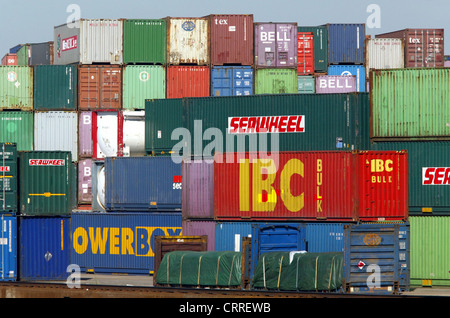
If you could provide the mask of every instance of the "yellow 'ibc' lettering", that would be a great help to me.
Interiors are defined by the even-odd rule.
[[[385,171],[390,172],[393,170],[392,163],[393,165],[393,161],[391,160],[387,160],[385,161],[381,159],[372,159],[371,162],[371,172],[381,172]]]

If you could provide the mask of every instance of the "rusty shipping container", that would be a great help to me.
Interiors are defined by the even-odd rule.
[[[214,164],[214,216],[216,220],[272,220],[281,221],[285,220],[314,221],[368,221],[405,220],[408,216],[407,200],[408,196],[408,171],[407,152],[388,151],[384,152],[357,152],[315,151],[313,152],[283,152],[266,155],[255,153],[227,153],[216,156]]]
[[[33,110],[33,73],[33,68],[29,66],[0,66],[0,110],[16,110],[29,111]]]
[[[253,14],[247,14],[237,15],[233,14],[227,15],[210,15],[210,43],[211,65],[216,66],[233,65],[252,66],[254,60],[253,55]]]
[[[366,70],[366,77],[369,78],[369,73],[371,69],[387,69],[404,68],[404,45],[402,39],[382,38],[374,38],[370,39],[366,39],[366,56],[365,58],[366,62],[365,66]]]
[[[83,65],[78,67],[78,95],[79,93],[78,102],[79,102],[78,109],[83,110],[112,109],[118,109],[122,108],[122,67],[117,65]]]
[[[444,67],[444,29],[405,29],[402,30],[376,35],[377,38],[395,38],[402,39],[404,43],[404,62],[405,68],[428,67]]]
[[[166,70],[166,98],[200,97],[205,97],[210,96],[210,82],[211,74],[210,67],[204,66],[168,66]]]

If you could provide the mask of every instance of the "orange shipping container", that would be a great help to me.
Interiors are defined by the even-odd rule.
[[[2,58],[1,63],[4,66],[13,65],[17,65],[17,56],[16,54],[8,53]]]
[[[297,41],[298,55],[297,59],[298,65],[298,75],[310,75],[314,74],[314,32],[298,32],[298,43]]]
[[[205,66],[168,66],[166,74],[166,87],[167,91],[166,96],[168,98],[199,97],[205,97],[210,96],[210,68]]]

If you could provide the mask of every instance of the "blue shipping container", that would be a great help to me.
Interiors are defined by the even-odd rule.
[[[182,204],[182,180],[181,163],[175,163],[169,155],[162,157],[109,157],[105,159],[105,203],[107,211],[127,211],[146,212],[168,210],[181,212]]]
[[[364,64],[365,60],[364,50],[365,40],[365,24],[327,24],[328,34],[328,64],[341,64],[345,63],[356,64]]]
[[[1,226],[2,228],[0,236],[1,243],[1,247],[0,251],[1,255],[1,267],[0,265],[1,273],[0,281],[15,281],[17,278],[17,217],[3,214],[1,216]]]
[[[66,280],[69,275],[67,269],[70,264],[70,217],[19,217],[19,280]]]
[[[409,290],[410,284],[410,234],[409,223],[369,223],[365,224],[351,224],[344,226],[344,288],[346,292],[382,294],[393,294],[402,291]]]
[[[356,76],[357,88],[357,92],[366,92],[366,78],[365,67],[361,65],[330,65],[328,69],[328,75],[352,75]]]
[[[253,95],[253,80],[254,82],[253,69],[249,66],[214,66],[211,71],[211,96],[236,96]]]
[[[73,263],[79,265],[82,271],[91,272],[138,274],[148,274],[154,272],[154,236],[177,236],[182,235],[182,218],[180,213],[108,213],[74,212],[72,216],[71,228],[72,240],[71,257]]]

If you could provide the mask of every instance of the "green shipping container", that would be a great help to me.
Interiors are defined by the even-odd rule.
[[[255,72],[255,94],[294,94],[298,93],[298,80],[297,69],[257,69]]]
[[[33,110],[33,68],[28,66],[0,66],[0,110],[9,109],[18,109],[28,111]]]
[[[317,73],[327,73],[328,69],[328,30],[326,26],[302,26],[298,28],[298,32],[310,32],[314,33],[314,71]]]
[[[16,144],[10,143],[0,143],[0,176],[1,180],[0,185],[0,212],[4,213],[6,212],[13,213],[17,213],[18,196],[17,189],[18,184],[17,181],[18,174],[17,163],[17,149]]]
[[[313,76],[298,76],[298,93],[301,94],[314,94],[315,92],[315,77]]]
[[[123,108],[127,110],[145,109],[145,103],[146,99],[164,99],[166,96],[166,74],[164,66],[152,65],[129,65],[124,67],[123,76]]]
[[[34,134],[34,116],[33,112],[29,111],[2,111],[0,114],[0,142],[16,143],[18,151],[29,151],[33,150]]]
[[[61,216],[70,215],[72,208],[73,196],[73,185],[72,181],[73,175],[72,157],[70,152],[58,151],[33,151],[29,152],[19,152],[20,181],[20,214],[31,216]]]
[[[450,286],[450,273],[449,269],[450,257],[450,217],[446,216],[413,216],[409,218],[410,228],[410,240],[411,248],[410,252],[411,260],[411,285],[440,286]]]
[[[414,69],[402,69],[378,70],[370,72],[371,116],[371,137],[375,139],[386,138],[393,140],[425,140],[440,139],[450,140],[450,112],[449,108],[450,102],[450,68],[418,68]]]
[[[123,44],[123,56],[124,64],[137,64],[141,63],[146,64],[166,64],[166,43],[167,31],[166,20],[162,19],[130,19],[124,21]]]
[[[77,110],[77,92],[78,74],[76,66],[72,65],[38,65],[34,67],[34,110],[68,110]]]
[[[17,66],[28,66],[29,64],[29,52],[30,46],[29,44],[25,44],[18,50],[16,54],[17,56]]]

